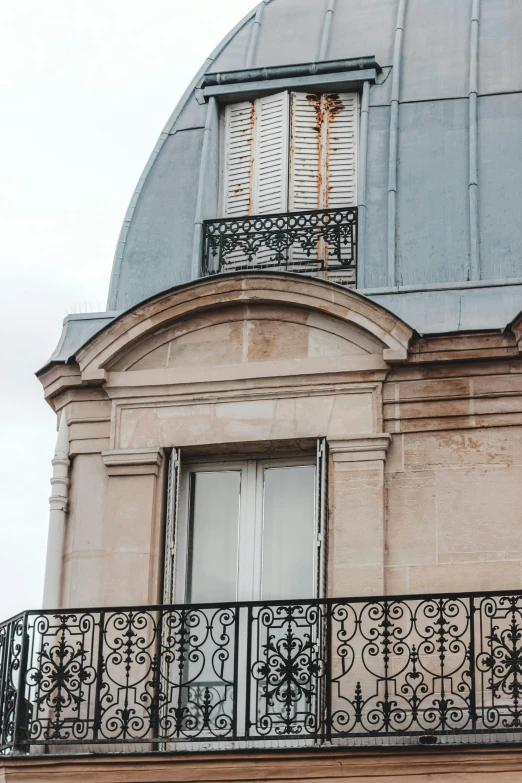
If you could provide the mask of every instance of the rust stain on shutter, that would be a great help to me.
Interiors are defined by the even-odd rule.
[[[248,134],[247,143],[250,150],[249,154],[250,160],[250,165],[248,175],[248,181],[246,182],[239,183],[234,192],[234,196],[241,196],[246,188],[248,188],[247,214],[251,216],[252,212],[253,176],[254,163],[253,148],[255,125],[255,101],[251,101],[251,105],[248,125],[241,131],[242,135]]]
[[[318,168],[316,180],[317,192],[317,205],[321,205],[322,181],[322,167],[321,163],[322,153],[322,132],[324,120],[323,101],[321,95],[313,94],[307,94],[307,100],[314,110],[315,114],[315,124],[312,129],[314,134],[317,147],[317,154]]]
[[[326,184],[326,200],[325,207],[330,207],[330,197],[331,187],[329,179],[329,155],[330,151],[338,151],[331,146],[331,139],[332,125],[335,117],[341,113],[345,107],[339,95],[335,93],[325,95],[326,138],[326,147],[324,151],[325,157],[325,168],[327,181]]]
[[[254,146],[255,122],[256,115],[255,108],[255,101],[251,101],[251,106],[249,122],[249,137],[248,142],[250,149],[249,187],[247,210],[248,215],[252,215],[253,205],[253,194],[254,184],[253,180],[254,176],[254,154],[253,150]]]
[[[328,116],[334,118],[338,114],[344,109],[344,105],[339,95],[340,94],[330,94],[325,96],[325,111]]]

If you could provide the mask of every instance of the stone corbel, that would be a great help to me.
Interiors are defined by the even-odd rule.
[[[149,449],[124,449],[107,451],[102,453],[102,459],[107,468],[109,476],[153,475],[158,476],[163,458],[163,449],[151,448]]]
[[[386,433],[377,433],[375,434],[360,434],[340,440],[335,440],[329,441],[329,448],[334,462],[359,462],[380,461],[385,462],[388,448],[392,437]]]
[[[508,329],[510,328],[516,340],[519,352],[522,353],[522,313],[520,313],[511,323],[507,328]]]

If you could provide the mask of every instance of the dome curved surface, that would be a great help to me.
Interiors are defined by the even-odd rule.
[[[109,309],[123,310],[157,292],[193,279],[200,219],[218,217],[205,209],[206,194],[219,188],[219,154],[208,123],[208,106],[198,88],[204,73],[374,56],[383,71],[370,88],[365,186],[366,221],[364,266],[359,287],[421,330],[414,314],[426,311],[426,303],[415,304],[415,297],[405,298],[409,288],[417,290],[444,289],[444,305],[431,299],[442,330],[464,327],[458,316],[469,287],[482,287],[479,299],[468,302],[470,317],[467,327],[478,328],[484,313],[484,327],[492,325],[490,314],[506,311],[501,320],[506,324],[522,306],[521,290],[501,291],[501,283],[522,284],[522,222],[518,216],[522,195],[522,152],[519,129],[522,125],[522,3],[517,0],[264,0],[234,28],[203,65],[164,129],[135,192],[122,229],[113,268]],[[215,144],[203,182],[201,172],[203,148]],[[397,277],[391,286],[389,271],[391,254]],[[397,140],[394,136],[394,109],[398,107]],[[440,319],[441,305],[448,310],[448,317]],[[447,289],[460,292],[452,298]]]

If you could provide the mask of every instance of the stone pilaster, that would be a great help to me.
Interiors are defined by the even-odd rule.
[[[104,525],[106,566],[103,596],[104,605],[143,605],[155,603],[159,600],[161,525],[163,507],[163,484],[162,479],[163,451],[157,448],[116,450],[104,452],[102,457],[109,476]]]
[[[330,515],[330,555],[329,559],[330,579],[329,594],[336,597],[346,597],[362,595],[383,595],[384,589],[385,524],[384,467],[391,435],[380,433],[357,435],[340,440],[329,441],[330,453],[330,502],[332,511]]]

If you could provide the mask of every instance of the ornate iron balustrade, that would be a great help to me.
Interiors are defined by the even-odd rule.
[[[204,222],[204,249],[202,269],[202,275],[250,270],[290,271],[308,274],[326,273],[331,280],[348,285],[356,285],[357,207],[342,209],[242,217]]]
[[[28,612],[0,625],[0,751],[29,753],[44,744],[49,752],[97,750],[191,750],[205,743],[210,750],[241,748],[243,743],[310,745],[324,743],[353,745],[374,738],[395,738],[395,742],[464,741],[473,734],[475,743],[522,737],[522,593],[489,593],[237,604]]]

